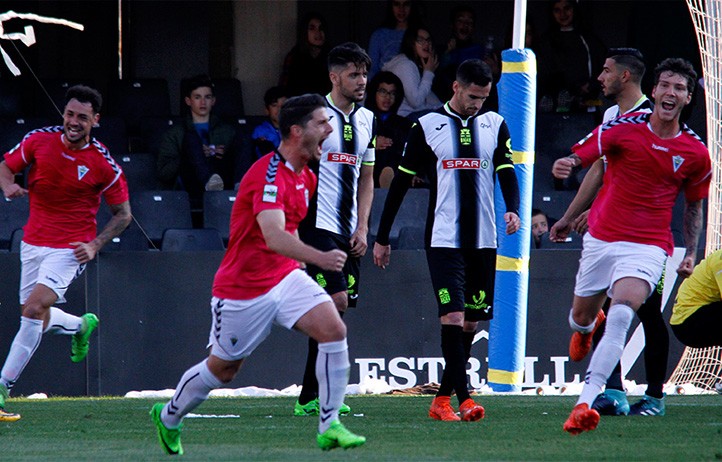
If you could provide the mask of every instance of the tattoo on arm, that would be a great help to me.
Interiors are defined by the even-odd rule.
[[[697,247],[703,224],[702,201],[688,202],[685,205],[683,221],[683,234],[685,243],[686,253],[687,256],[692,256],[696,255]]]

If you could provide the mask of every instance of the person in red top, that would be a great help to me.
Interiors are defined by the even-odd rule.
[[[584,247],[576,281],[574,299],[569,321],[572,328],[579,333],[588,334],[594,330],[596,317],[607,295],[611,298],[604,335],[593,354],[586,375],[585,384],[575,407],[562,428],[573,435],[595,429],[601,416],[591,405],[621,356],[630,324],[635,313],[654,289],[662,274],[667,256],[673,252],[673,242],[670,228],[672,207],[679,192],[685,193],[684,227],[686,252],[677,272],[688,276],[694,267],[698,242],[702,226],[702,200],[707,197],[711,174],[711,163],[707,149],[697,135],[679,121],[681,111],[690,102],[697,75],[690,63],[682,59],[670,58],[659,64],[655,70],[655,82],[652,94],[655,104],[652,114],[636,113],[624,116],[602,125],[572,148],[573,154],[565,159],[566,167],[588,166],[604,154],[608,162],[603,185],[589,215],[589,229],[584,238]]]
[[[62,126],[41,128],[28,133],[21,142],[6,154],[0,165],[0,186],[7,201],[29,195],[30,213],[24,231],[20,254],[22,266],[19,296],[22,309],[20,328],[14,339],[0,374],[0,421],[16,421],[21,415],[5,411],[4,407],[10,391],[37,348],[44,333],[71,335],[71,361],[80,363],[87,355],[90,335],[98,325],[98,318],[90,312],[78,317],[63,311],[52,305],[65,302],[64,295],[71,282],[82,273],[86,265],[106,243],[121,233],[130,224],[131,214],[127,184],[121,168],[117,165],[104,145],[90,136],[91,129],[99,120],[102,97],[96,90],[83,86],[74,86],[67,90]],[[96,216],[102,196],[112,210],[112,218],[96,237]],[[15,182],[15,174],[29,167],[27,190]]]
[[[316,373],[320,387],[320,410],[317,443],[321,449],[350,448],[364,444],[366,438],[351,433],[340,423],[338,416],[345,392],[350,367],[345,326],[328,294],[302,270],[299,262],[310,263],[330,271],[342,271],[347,253],[336,249],[321,251],[303,243],[298,237],[298,224],[307,214],[309,199],[315,191],[317,179],[306,163],[320,159],[322,142],[333,132],[322,96],[309,94],[288,99],[282,106],[279,122],[282,140],[278,149],[258,160],[243,177],[231,215],[229,246],[214,279],[211,302],[212,322],[209,343],[211,350],[208,358],[187,370],[180,380],[173,397],[167,404],[157,403],[151,409],[151,417],[156,426],[161,447],[169,454],[184,454],[180,439],[183,417],[203,402],[211,390],[233,381],[245,358],[269,335],[273,322],[302,332],[319,342]]]

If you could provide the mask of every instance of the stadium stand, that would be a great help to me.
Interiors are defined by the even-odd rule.
[[[40,79],[40,85],[33,85],[33,113],[39,117],[46,117],[59,120],[64,109],[65,95],[68,89],[75,85],[81,84],[97,89],[96,83],[91,80],[77,80],[61,79]],[[105,113],[106,104],[104,103],[100,111],[101,115]]]
[[[191,228],[185,229],[169,228],[164,231],[161,246],[161,251],[211,251],[224,250],[225,248],[223,240],[219,231],[211,228],[195,229]]]
[[[110,81],[107,93],[107,114],[122,117],[125,121],[129,139],[131,146],[139,142],[140,134],[141,118],[151,116],[164,117],[170,115],[170,100],[167,80],[160,78],[147,78],[143,79],[127,79]]]
[[[219,231],[224,242],[227,244],[229,237],[229,229],[231,212],[237,192],[229,190],[224,190],[220,191],[206,191],[204,195],[203,214],[203,228],[215,229]]]
[[[188,195],[185,191],[172,191],[156,190],[154,191],[141,191],[131,194],[131,210],[138,224],[145,232],[150,240],[158,247],[162,240],[163,232],[169,228],[192,228],[190,205]]]
[[[125,121],[121,117],[113,116],[101,116],[98,124],[94,125],[91,131],[91,135],[98,140],[108,148],[112,156],[116,158],[129,152],[129,141]]]
[[[407,227],[419,227],[423,228],[425,226],[429,200],[429,190],[424,188],[413,188],[408,190],[406,195],[393,224],[390,235],[390,242],[393,248],[397,248],[399,241],[399,235],[402,228]],[[388,190],[377,187],[374,191],[374,195],[369,223],[369,239],[368,239],[370,246],[375,240],[376,234],[386,198]]]
[[[570,148],[598,125],[594,114],[580,113],[536,113],[536,148],[534,174],[534,191],[539,192],[552,191],[556,189],[577,189],[581,179],[563,181],[555,180],[551,174],[552,165],[555,160],[570,153]]]
[[[151,116],[147,117],[142,117],[140,121],[140,137],[139,142],[131,146],[131,152],[148,152],[157,155],[158,151],[163,135],[168,129],[176,124],[181,123],[182,118],[175,116]]]
[[[137,153],[125,154],[120,156],[116,155],[114,157],[116,161],[121,167],[125,174],[131,196],[138,191],[146,191],[158,189],[158,182],[156,172],[156,156],[150,153]]]
[[[397,250],[419,250],[425,248],[424,238],[425,236],[425,228],[422,226],[405,226],[399,230]]]
[[[29,214],[29,200],[27,195],[22,197],[11,200],[4,199],[0,199],[0,248],[4,249],[8,249],[12,240],[12,235],[14,231],[23,227],[27,221]]]
[[[12,234],[11,238],[9,251],[12,253],[19,253],[20,251],[21,243],[24,233],[23,229],[16,229]]]
[[[31,115],[29,99],[26,91],[21,79],[0,79],[0,118],[14,118],[30,116]]]

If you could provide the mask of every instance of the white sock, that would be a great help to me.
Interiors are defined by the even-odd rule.
[[[338,413],[344,398],[349,376],[350,366],[348,355],[348,348],[346,339],[340,341],[319,343],[316,365],[316,374],[319,385],[319,401],[320,405],[319,422],[319,433],[325,432],[333,421],[338,420]]]
[[[181,378],[176,388],[174,396],[164,407],[161,413],[161,420],[167,428],[177,428],[180,424],[184,416],[194,409],[206,400],[211,390],[218,388],[222,385],[222,382],[212,374],[208,368],[206,359],[187,370]]]
[[[65,312],[60,309],[55,307],[51,307],[50,310],[48,323],[46,328],[43,333],[49,333],[61,335],[72,335],[78,332],[82,326],[82,320],[81,318]]]
[[[594,329],[596,325],[596,317],[590,325],[586,326],[582,326],[576,323],[573,318],[573,310],[570,310],[568,319],[570,327],[575,331],[580,333],[585,334],[591,333]]]
[[[13,341],[0,375],[0,382],[9,390],[12,388],[39,345],[42,338],[43,320],[33,319],[21,316],[21,320],[20,327]]]
[[[593,353],[585,380],[585,384],[576,404],[585,403],[591,406],[595,398],[601,391],[609,376],[620,359],[622,355],[629,327],[634,315],[634,310],[626,305],[617,304],[610,307],[607,316],[606,327],[602,338]]]

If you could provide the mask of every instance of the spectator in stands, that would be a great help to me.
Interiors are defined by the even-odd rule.
[[[366,108],[372,111],[376,117],[376,158],[374,166],[374,187],[388,188],[400,161],[403,150],[411,125],[411,121],[397,114],[398,109],[404,97],[404,90],[400,79],[393,73],[386,71],[381,71],[374,76],[367,88]]]
[[[701,348],[715,346],[722,346],[722,298],[721,294],[722,282],[722,250],[718,250],[709,255],[696,266],[691,275],[681,284],[676,298],[670,323],[671,328],[676,337],[685,345],[695,348]]]
[[[431,188],[430,208],[427,225],[426,254],[441,325],[441,347],[445,364],[439,390],[430,407],[429,418],[445,421],[476,421],[484,417],[484,408],[473,401],[467,389],[466,368],[478,323],[492,318],[497,239],[494,223],[494,186],[498,181],[504,201],[503,218],[507,235],[519,230],[519,189],[511,153],[508,127],[500,115],[491,111],[479,112],[492,87],[492,70],[480,60],[467,60],[459,66],[452,99],[442,107],[421,117],[412,128],[401,164],[388,192],[379,224],[373,251],[374,263],[384,269],[390,262],[391,251],[389,236],[394,220],[415,173],[423,170],[430,171],[436,184]],[[460,417],[451,405],[451,395],[455,390],[458,401]],[[463,150],[465,156],[457,156],[458,150]],[[459,119],[467,121],[463,127]]]
[[[288,97],[285,87],[274,86],[267,90],[264,95],[264,104],[269,120],[263,122],[256,127],[252,134],[252,138],[257,159],[277,148],[281,140],[281,136],[279,128],[279,116],[281,107]]]
[[[374,31],[370,37],[369,46],[369,53],[372,63],[368,78],[371,78],[382,69],[383,65],[395,56],[400,52],[403,35],[409,25],[419,23],[421,15],[419,8],[419,2],[416,0],[387,0],[386,16],[382,26]]]
[[[437,108],[442,104],[439,98],[433,93],[432,88],[435,72],[438,66],[438,57],[434,49],[432,39],[427,28],[420,26],[410,26],[404,34],[401,47],[401,52],[383,66],[383,70],[389,71],[395,74],[402,82],[404,90],[404,98],[398,111],[398,115],[405,116],[410,114]]]
[[[103,246],[121,233],[132,220],[126,178],[104,145],[91,136],[92,127],[100,120],[101,95],[94,89],[79,85],[69,88],[66,94],[62,126],[42,128],[29,133],[0,161],[0,186],[5,200],[12,200],[29,194],[31,198],[29,218],[25,226],[20,256],[21,264],[19,299],[21,309],[20,326],[0,372],[0,422],[18,421],[21,416],[5,410],[6,401],[11,390],[37,349],[44,334],[71,335],[71,361],[78,363],[87,358],[89,338],[100,322],[95,314],[86,313],[79,317],[53,306],[66,302],[64,296],[69,286],[84,270],[87,263],[93,260]],[[96,217],[102,196],[113,216],[100,233],[96,235]],[[27,190],[15,182],[15,174],[29,168],[29,180]]]
[[[159,180],[165,189],[173,189],[179,185],[188,192],[192,209],[202,209],[203,191],[233,189],[236,179],[236,131],[234,127],[221,121],[212,111],[215,100],[213,84],[208,76],[200,75],[187,80],[186,88],[183,89],[185,103],[189,106],[190,112],[185,118],[183,122],[172,127],[165,133],[159,147],[158,160],[158,172]]]
[[[560,112],[593,112],[601,103],[599,99],[599,86],[595,78],[600,72],[599,63],[603,62],[604,53],[606,49],[600,40],[590,31],[583,28],[579,15],[578,3],[572,0],[550,0],[550,27],[538,42],[538,93],[541,98],[540,110],[547,112],[555,111]]]
[[[311,12],[305,18],[298,30],[297,43],[285,57],[281,75],[278,84],[286,88],[290,97],[308,93],[317,93],[323,95],[327,94],[331,88],[331,83],[328,76],[327,59],[329,49],[326,38],[327,21],[317,12]]]
[[[531,230],[534,246],[536,248],[540,248],[542,244],[541,241],[542,236],[549,231],[548,217],[542,210],[535,208],[531,211],[531,224],[532,222]]]
[[[497,78],[499,63],[493,48],[493,37],[489,38],[486,47],[474,41],[474,37],[476,18],[475,12],[470,4],[460,4],[453,9],[450,16],[451,24],[451,37],[447,40],[446,48],[440,59],[440,63],[434,79],[433,92],[443,101],[449,100],[453,94],[452,85],[456,75],[456,70],[461,63],[468,59],[483,59],[492,69],[493,73]]]

